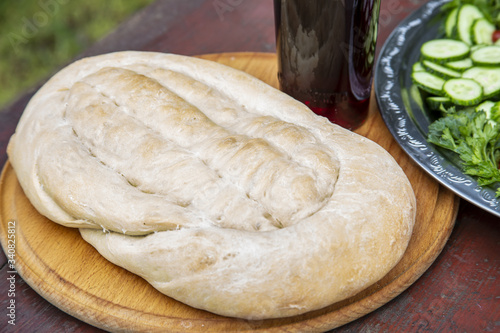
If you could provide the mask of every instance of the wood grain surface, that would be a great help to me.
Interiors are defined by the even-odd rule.
[[[322,332],[352,321],[386,304],[417,280],[430,266],[444,247],[453,227],[458,208],[458,198],[433,180],[407,157],[391,136],[378,112],[372,95],[369,118],[357,132],[379,143],[393,155],[409,178],[417,198],[417,221],[407,252],[399,264],[380,281],[352,298],[317,311],[294,317],[274,320],[252,321],[223,317],[189,307],[159,293],[142,279],[106,261],[92,247],[82,240],[77,230],[60,226],[41,216],[30,204],[20,187],[9,163],[5,165],[0,182],[0,238],[4,251],[8,254],[8,226],[15,224],[16,269],[25,281],[38,293],[54,305],[73,316],[102,329],[114,331],[122,330],[147,331],[202,331],[206,332],[243,331]],[[276,87],[276,59],[273,53],[225,53],[200,56],[245,71]]]

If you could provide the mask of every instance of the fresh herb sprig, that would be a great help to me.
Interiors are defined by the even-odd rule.
[[[447,110],[447,115],[432,123],[429,127],[428,140],[433,144],[457,153],[461,160],[463,173],[477,177],[478,185],[482,186],[486,186],[500,181],[500,170],[498,167],[500,159],[500,124],[488,118],[484,111],[476,111],[473,109],[468,109],[457,111],[453,107]],[[500,188],[497,192],[497,196],[500,196]]]

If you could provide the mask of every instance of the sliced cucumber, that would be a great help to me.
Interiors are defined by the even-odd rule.
[[[470,4],[464,4],[460,9],[458,13],[457,22],[457,33],[459,38],[464,42],[470,45],[473,43],[472,31],[472,27],[475,20],[479,19],[484,17],[483,13],[479,9],[479,8],[474,5]]]
[[[443,106],[446,109],[452,106],[453,104],[450,98],[449,97],[437,96],[431,96],[426,98],[426,102],[428,106],[431,110],[438,111],[440,111]]]
[[[480,18],[475,20],[472,27],[472,34],[473,40],[475,44],[484,44],[489,45],[493,44],[492,36],[495,29],[495,25],[491,23],[488,19],[484,18]]]
[[[500,122],[500,102],[496,102],[492,107],[490,110],[490,119],[497,122]]]
[[[416,62],[412,67],[412,71],[414,72],[421,71],[425,71],[425,68],[423,67],[421,62]]]
[[[466,58],[464,59],[445,63],[445,67],[446,66],[450,68],[459,72],[462,72],[469,68],[473,67],[473,63],[471,59],[470,58]]]
[[[456,38],[458,12],[460,7],[457,7],[450,11],[450,12],[446,18],[445,25],[445,31],[446,37],[451,38]]]
[[[477,105],[475,108],[476,111],[480,111],[481,110],[486,112],[490,110],[495,104],[496,103],[490,100],[487,100]]]
[[[474,44],[476,45],[471,45],[470,47],[470,51],[471,53],[483,47],[488,46],[485,44]]]
[[[445,79],[456,78],[461,77],[461,73],[441,65],[428,60],[423,60],[422,62],[422,66],[429,72]]]
[[[421,50],[421,54],[425,59],[441,63],[459,60],[466,58],[469,54],[470,49],[468,45],[461,41],[450,39],[435,39],[426,42],[422,45]]]
[[[495,104],[495,102],[489,100],[482,102],[482,103],[475,107],[475,111],[483,111],[485,112],[488,119],[491,119],[491,111],[493,108]]]
[[[443,86],[443,90],[447,97],[449,97],[453,103],[458,105],[467,106],[474,105],[480,102],[483,98],[483,89],[481,85],[477,82],[471,79],[457,78],[459,79],[451,79],[446,81]]]
[[[472,79],[479,83],[483,88],[484,98],[489,98],[500,95],[500,67],[473,67],[463,72],[462,77]]]
[[[419,72],[413,72],[412,75],[413,82],[421,89],[435,95],[441,95],[442,93],[443,87],[445,80],[433,74],[423,71]]]
[[[479,65],[491,66],[500,65],[500,46],[492,45],[490,46],[486,46],[479,48],[475,50],[471,53],[470,57],[474,64]]]
[[[487,118],[492,120],[496,122],[500,122],[500,102],[495,102],[488,100],[478,105],[475,109],[477,111],[484,111],[486,114]]]

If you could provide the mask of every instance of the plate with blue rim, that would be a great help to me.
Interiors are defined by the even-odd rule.
[[[374,84],[377,103],[383,120],[394,138],[401,147],[417,164],[442,185],[452,191],[461,198],[495,215],[500,217],[500,200],[495,195],[496,189],[493,187],[479,186],[476,179],[462,172],[458,158],[454,153],[438,147],[430,143],[426,140],[429,125],[440,116],[428,110],[417,87],[413,83],[411,77],[412,66],[420,57],[420,47],[426,41],[444,36],[442,23],[445,17],[441,7],[450,0],[431,0],[419,8],[403,20],[392,32],[380,50],[375,69]]]

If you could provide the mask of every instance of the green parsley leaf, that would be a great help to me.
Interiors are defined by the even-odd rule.
[[[472,109],[465,109],[457,112],[449,112],[443,117],[434,122],[429,126],[428,141],[440,147],[453,151],[460,157],[462,170],[466,174],[477,177],[478,184],[482,186],[500,182],[500,172],[498,165],[500,154],[500,124],[487,118],[485,111],[476,111]],[[500,188],[497,192],[497,196],[500,196]]]

